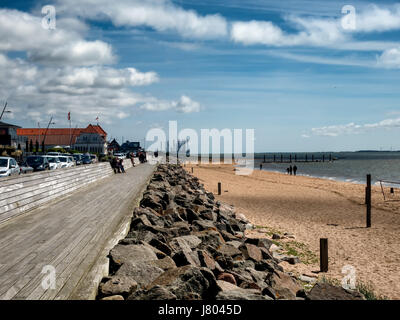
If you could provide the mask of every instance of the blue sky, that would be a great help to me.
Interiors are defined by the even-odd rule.
[[[113,1],[111,7],[108,1],[58,0],[53,2],[3,1],[0,8],[0,37],[0,68],[4,77],[0,81],[0,102],[8,100],[13,113],[2,119],[27,127],[45,126],[50,116],[54,115],[57,126],[68,127],[67,114],[71,110],[73,126],[94,123],[97,116],[109,135],[118,139],[142,140],[149,129],[155,127],[167,128],[169,120],[177,120],[179,128],[255,129],[255,151],[334,151],[368,149],[400,149],[399,69],[400,65],[400,6],[394,1],[369,2],[365,1],[299,1],[179,0]],[[56,10],[57,30],[46,30],[40,26],[42,5],[53,4]],[[355,30],[344,29],[341,23],[343,6],[351,4],[356,10]]]

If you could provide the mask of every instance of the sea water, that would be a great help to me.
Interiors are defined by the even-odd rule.
[[[289,166],[297,166],[297,174],[301,175],[348,182],[365,184],[367,174],[371,174],[372,184],[378,184],[380,179],[400,183],[400,152],[340,152],[338,153],[307,153],[307,158],[309,162],[303,162],[305,159],[305,153],[282,153],[284,163],[280,163],[281,157],[281,153],[276,153],[276,163],[270,163],[273,159],[273,153],[266,153],[266,163],[263,163],[264,157],[263,153],[255,155],[255,160],[254,165],[255,169],[259,169],[261,162],[263,170],[286,173]],[[310,162],[314,154],[314,160],[318,160],[318,162]],[[329,161],[330,154],[336,160]],[[291,154],[292,156],[292,163],[288,163]],[[325,162],[322,162],[323,156],[325,154]],[[296,154],[298,162],[294,161]],[[399,185],[394,186],[399,187]]]

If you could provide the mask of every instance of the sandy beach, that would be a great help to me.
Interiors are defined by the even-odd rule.
[[[294,265],[282,262],[283,267],[288,271],[300,274],[315,274],[319,269],[319,238],[329,238],[329,271],[324,276],[341,281],[343,277],[342,268],[349,264],[356,269],[357,282],[369,283],[373,286],[376,293],[391,299],[400,299],[400,201],[384,201],[380,187],[375,185],[372,189],[372,228],[366,229],[366,209],[364,204],[365,186],[354,184],[301,176],[293,176],[277,173],[256,170],[249,176],[236,176],[233,165],[194,165],[194,175],[198,177],[207,189],[216,195],[217,199],[233,205],[251,221],[257,228],[249,232],[256,237],[269,237],[276,232],[293,234],[295,239],[282,240],[304,254],[300,256],[302,263]],[[222,182],[222,196],[217,195],[217,182]],[[191,165],[186,165],[186,170],[191,170]],[[400,191],[396,189],[395,194]]]

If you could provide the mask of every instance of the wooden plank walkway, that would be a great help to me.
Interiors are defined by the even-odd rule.
[[[123,232],[123,225],[127,223],[134,207],[137,203],[155,167],[148,164],[142,164],[132,168],[128,169],[125,174],[117,174],[89,185],[72,193],[61,199],[10,220],[0,225],[0,299],[55,299],[88,298],[92,291],[85,287],[83,289],[84,294],[77,292],[82,286],[86,286],[87,279],[101,259],[105,257],[111,243],[116,241],[116,234]],[[56,289],[44,289],[41,282],[50,273],[42,273],[43,266],[53,266],[56,271]]]

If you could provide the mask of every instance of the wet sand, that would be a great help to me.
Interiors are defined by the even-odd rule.
[[[356,270],[357,281],[372,284],[377,294],[393,299],[400,299],[400,201],[383,201],[383,197],[379,186],[372,186],[372,228],[366,228],[365,186],[349,183],[299,176],[291,176],[279,173],[255,170],[250,176],[236,176],[233,165],[194,165],[194,174],[198,177],[208,190],[214,193],[217,199],[233,205],[258,228],[250,233],[255,236],[271,236],[263,231],[276,230],[293,234],[296,242],[304,243],[317,258],[307,264],[301,263],[293,266],[283,262],[284,268],[290,272],[311,274],[319,269],[319,238],[329,238],[329,271],[326,276],[340,281],[343,277],[342,268],[347,265],[353,266]],[[217,182],[222,182],[222,196],[217,195]],[[400,190],[395,189],[395,198],[399,199]],[[191,171],[191,166],[186,164],[186,169]]]

